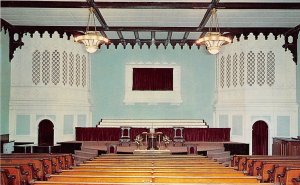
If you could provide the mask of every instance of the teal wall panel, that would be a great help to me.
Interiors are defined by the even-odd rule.
[[[87,116],[85,115],[78,115],[77,120],[77,126],[80,127],[85,127],[86,125]]]
[[[228,128],[229,124],[229,119],[228,115],[219,115],[219,127],[222,128]]]
[[[17,115],[16,120],[16,135],[30,135],[30,115]]]
[[[0,126],[1,124],[0,130],[0,134],[8,134],[9,132],[9,107],[10,87],[10,82],[11,76],[10,78],[11,70],[11,66],[9,60],[9,44],[8,31],[5,35],[3,30],[2,32],[1,30],[0,43],[0,98]]]
[[[74,122],[74,116],[72,115],[64,115],[64,122],[63,133],[66,134],[73,134],[74,130],[74,124],[73,126]]]
[[[207,55],[206,51],[202,46],[201,49],[184,47],[182,49],[178,46],[173,49],[169,47],[166,49],[160,46],[157,50],[154,46],[149,49],[145,45],[141,50],[138,46],[133,49],[128,45],[125,50],[121,45],[116,50],[112,45],[109,49],[103,47],[96,53],[91,56],[91,74],[91,94],[93,106],[93,126],[101,119],[120,119],[124,118],[129,119],[204,119],[208,124],[212,124],[213,116],[213,105],[215,77],[215,55]],[[126,105],[123,101],[125,93],[125,65],[133,62],[137,63],[141,62],[146,63],[174,63],[181,67],[181,96],[183,101],[180,105],[162,104],[153,105],[143,104]]]
[[[243,134],[243,117],[240,115],[235,115],[233,116],[232,117],[232,133],[233,135],[237,135],[242,136]]]
[[[278,116],[277,119],[277,136],[289,137],[290,135],[290,117],[288,116]]]

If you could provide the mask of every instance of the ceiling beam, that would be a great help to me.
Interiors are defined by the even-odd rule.
[[[123,40],[124,40],[124,37],[121,31],[117,31],[117,33],[120,39]]]
[[[106,8],[127,9],[206,9],[211,3],[187,2],[94,2],[95,8]],[[90,6],[84,2],[72,1],[67,1],[69,2],[63,1],[1,1],[1,7],[32,8],[87,8]],[[246,3],[241,0],[241,2],[227,3],[218,3],[217,8],[220,9],[300,9],[300,3],[264,3],[266,2],[260,3]]]
[[[88,5],[93,8],[93,12],[95,15],[97,19],[101,25],[105,30],[108,30],[108,26],[105,20],[104,19],[104,18],[97,7],[96,8],[94,0],[87,0]]]
[[[136,42],[137,43],[141,46],[141,44],[138,31],[134,31],[134,34]]]
[[[165,44],[166,47],[170,42],[172,36],[172,32],[170,31],[169,30],[167,37],[167,38],[164,44]]]
[[[211,10],[216,7],[216,6],[219,1],[220,0],[212,0],[209,6],[208,7],[206,12],[199,25],[197,29],[197,31],[200,31],[204,28],[208,21],[211,16]]]
[[[186,43],[185,42],[187,39],[190,32],[185,32],[183,37],[181,41],[182,43]]]

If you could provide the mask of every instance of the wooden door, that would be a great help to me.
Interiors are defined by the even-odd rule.
[[[252,127],[252,155],[268,155],[268,126],[266,122],[260,120],[260,121],[255,122]]]
[[[38,145],[41,146],[53,146],[54,144],[54,127],[53,123],[49,120],[43,120],[39,123],[38,132]]]

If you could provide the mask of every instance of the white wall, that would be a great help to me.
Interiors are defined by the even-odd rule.
[[[9,128],[10,138],[19,142],[24,141],[38,143],[38,125],[42,120],[47,119],[51,121],[54,125],[54,142],[67,141],[75,139],[75,126],[90,126],[92,114],[91,112],[90,91],[90,62],[89,57],[81,45],[73,42],[73,37],[69,41],[66,35],[61,39],[57,33],[53,34],[51,39],[48,33],[44,33],[42,39],[38,33],[35,33],[32,38],[28,34],[23,37],[24,47],[15,51],[15,55],[11,63],[11,76],[10,113],[10,123]]]
[[[241,37],[240,41],[234,40],[232,44],[224,47],[222,52],[219,54],[217,62],[216,98],[214,118],[216,125],[221,126],[228,121],[228,127],[232,128],[231,133],[231,141],[246,142],[250,144],[250,154],[252,147],[252,125],[259,120],[265,121],[268,125],[269,129],[269,146],[268,144],[269,154],[271,154],[273,137],[294,137],[298,135],[298,105],[296,99],[296,65],[292,59],[292,55],[289,50],[285,51],[282,47],[284,41],[283,37],[276,39],[271,33],[266,41],[262,33],[257,40],[251,33],[246,41]]]

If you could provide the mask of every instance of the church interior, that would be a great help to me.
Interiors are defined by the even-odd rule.
[[[78,184],[82,185],[95,184],[159,184],[263,184],[268,185],[279,184],[300,185],[300,68],[298,62],[300,19],[300,0],[294,0],[86,0],[1,0],[0,105],[0,134],[1,147],[0,160],[1,184],[13,185],[38,184]]]

